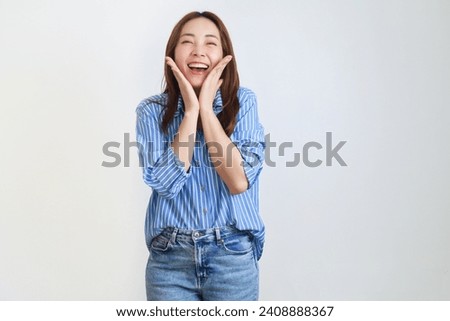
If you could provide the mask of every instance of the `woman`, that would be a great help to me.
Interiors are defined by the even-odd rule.
[[[258,300],[258,261],[261,255],[264,241],[264,225],[259,215],[258,202],[258,179],[262,166],[264,154],[264,131],[258,119],[256,97],[250,90],[239,87],[239,79],[231,41],[224,23],[214,14],[209,12],[191,12],[182,18],[173,29],[167,44],[165,72],[166,87],[163,93],[143,100],[137,108],[137,125],[136,130],[145,181],[153,190],[147,211],[145,231],[147,245],[150,252],[146,272],[147,300]]]

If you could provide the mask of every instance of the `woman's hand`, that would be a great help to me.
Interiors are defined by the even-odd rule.
[[[175,62],[170,57],[166,57],[166,64],[171,68],[174,75],[178,83],[180,90],[184,103],[185,108],[185,112],[192,111],[199,112],[199,102],[195,92],[192,86],[179,69]]]
[[[180,70],[172,58],[166,56],[166,63],[171,68],[180,88],[180,90],[185,106],[185,112],[191,110],[198,111],[200,107],[205,110],[212,110],[212,104],[217,91],[220,87],[223,81],[220,77],[227,64],[232,60],[232,56],[228,55],[221,60],[210,72],[205,79],[202,85],[198,99],[192,86]]]
[[[185,172],[188,172],[191,165],[195,145],[197,125],[199,113],[199,102],[193,87],[182,73],[174,61],[170,57],[166,57],[166,63],[171,69],[178,83],[184,104],[185,111],[183,119],[179,125],[178,132],[175,136],[171,145],[175,154],[177,155],[179,159],[184,165]]]
[[[232,60],[232,56],[228,55],[221,60],[210,72],[207,76],[202,85],[200,93],[199,98],[200,109],[207,109],[212,110],[212,105],[217,91],[220,87],[223,81],[220,77],[221,77],[223,71],[228,63]]]

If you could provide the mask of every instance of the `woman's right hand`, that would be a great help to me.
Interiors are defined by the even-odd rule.
[[[185,107],[185,112],[192,111],[199,112],[199,102],[196,94],[192,86],[182,73],[172,58],[166,56],[166,63],[171,69],[178,83]]]

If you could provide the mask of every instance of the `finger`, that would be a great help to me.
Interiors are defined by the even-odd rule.
[[[222,59],[218,64],[218,67],[223,69],[225,68],[227,64],[231,61],[233,57],[230,55],[228,55]]]
[[[171,69],[174,75],[178,82],[183,81],[186,79],[176,64],[171,57],[166,57],[166,63]]]
[[[176,64],[171,57],[166,57],[165,60],[166,60],[166,64],[173,70],[171,71],[179,71],[179,70]]]
[[[229,55],[228,55],[224,57],[221,62],[225,63],[224,64],[225,67],[233,58],[233,56]]]
[[[219,89],[221,86],[223,82],[223,79],[219,79],[216,89],[216,93],[218,89],[219,91]]]
[[[214,68],[212,74],[218,77],[216,78],[219,78],[227,65],[232,59],[232,55],[228,55],[222,59]]]

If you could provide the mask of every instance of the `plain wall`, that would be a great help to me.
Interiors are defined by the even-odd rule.
[[[0,300],[145,300],[144,272],[148,253],[144,241],[144,217],[151,189],[143,183],[135,146],[129,147],[130,166],[124,164],[126,134],[135,139],[135,109],[140,100],[161,91],[165,44],[173,26],[186,12],[209,10],[218,14],[228,27],[233,41],[242,84],[257,93],[261,120],[273,143],[293,142],[283,154],[273,146],[268,155],[276,166],[265,166],[261,178],[261,212],[267,231],[265,252],[260,262],[261,300],[450,300],[450,168],[449,126],[450,116],[450,3],[446,1],[332,1],[105,1],[0,1],[0,6],[0,133],[2,138],[0,164]],[[319,142],[324,149],[310,149],[309,160],[323,159],[322,166],[286,166],[308,142]],[[326,133],[331,131],[334,145],[346,140],[339,153],[348,166],[325,165]],[[105,142],[120,142],[121,165],[110,169],[101,163],[114,160],[102,153]]]

